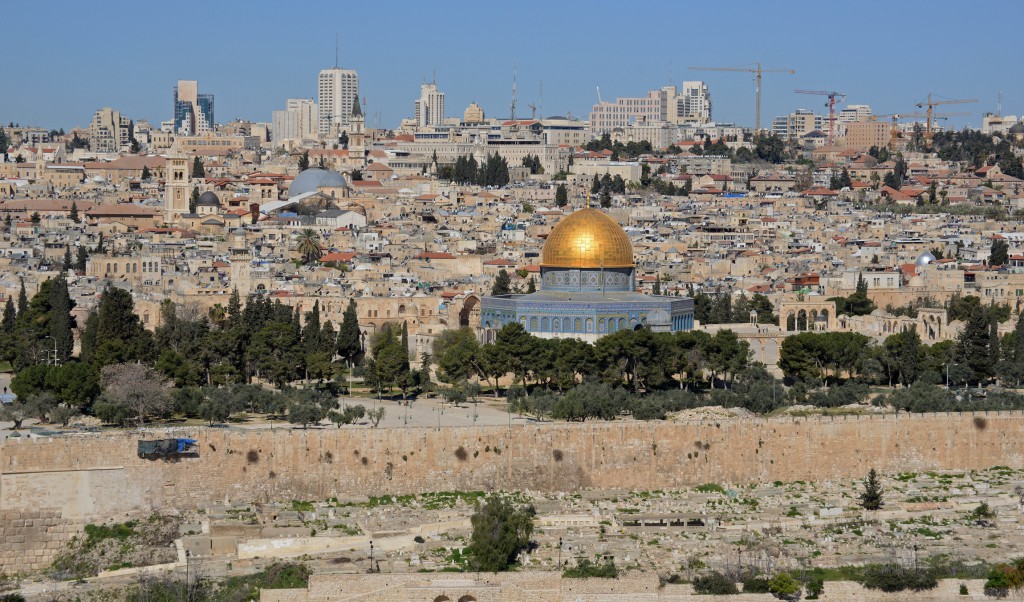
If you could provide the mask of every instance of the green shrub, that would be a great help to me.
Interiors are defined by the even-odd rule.
[[[769,582],[767,579],[760,577],[749,577],[742,582],[743,587],[742,590],[743,594],[750,593],[770,593]]]
[[[563,577],[568,578],[616,578],[618,574],[617,568],[612,561],[600,563],[595,562],[585,559],[580,559],[576,567],[567,568],[563,573]]]
[[[798,599],[801,591],[801,584],[787,573],[780,573],[769,581],[768,586],[770,593],[779,598],[785,600],[794,600]]]
[[[806,583],[807,599],[818,599],[823,592],[824,588],[824,581],[820,578],[812,578]]]
[[[875,589],[890,593],[902,591],[909,589],[915,591],[923,591],[935,588],[938,584],[936,577],[929,572],[906,568],[896,565],[870,565],[864,569],[862,577],[862,585],[869,589]]]
[[[696,577],[693,581],[693,586],[695,593],[703,595],[735,595],[740,593],[733,580],[718,572],[712,572],[705,575]]]
[[[708,483],[696,487],[696,491],[702,493],[717,493],[725,495],[726,494],[726,490],[718,484],[712,483]]]

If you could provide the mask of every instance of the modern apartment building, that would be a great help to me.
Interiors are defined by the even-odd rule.
[[[871,118],[873,114],[870,105],[862,104],[851,104],[842,109],[836,116],[837,123],[850,123],[860,121],[865,121]]]
[[[635,122],[641,121],[645,122],[666,121],[668,110],[669,95],[666,89],[650,91],[646,97],[635,97],[619,98],[614,102],[600,102],[594,105],[589,117],[591,136],[596,137],[611,133],[615,128],[624,128]]]
[[[354,70],[335,68],[321,70],[318,77],[318,105],[319,109],[318,130],[319,137],[338,137],[341,133],[351,129],[350,119],[353,106],[359,94],[358,75]]]
[[[873,146],[883,147],[889,144],[891,140],[891,123],[887,121],[865,120],[845,124],[846,134],[842,145],[851,149],[867,151]]]
[[[828,119],[805,109],[798,109],[792,113],[774,118],[772,122],[772,132],[780,138],[785,139],[798,138],[815,130],[824,131],[828,126]]]
[[[414,104],[414,119],[418,127],[441,125],[444,119],[445,111],[445,93],[438,91],[436,84],[432,83],[421,85],[421,94]]]
[[[173,132],[188,135],[197,135],[206,134],[212,131],[214,127],[214,96],[210,94],[198,94],[198,82],[194,80],[179,80],[174,89],[173,102]]]
[[[96,152],[112,153],[129,150],[134,136],[132,121],[111,108],[106,107],[95,112],[89,128],[90,149]]]
[[[711,97],[707,85],[701,81],[684,81],[681,95],[677,99],[676,113],[677,117],[676,123],[691,124],[704,124],[712,121],[712,106]]]

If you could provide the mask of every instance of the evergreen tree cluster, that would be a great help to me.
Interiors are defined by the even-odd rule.
[[[531,155],[527,154],[522,161],[522,166],[530,168],[530,175],[543,174],[544,170],[538,155]]]
[[[510,180],[507,161],[496,153],[488,155],[482,163],[478,164],[472,153],[468,156],[459,156],[453,165],[447,165],[440,168],[440,177],[461,184],[469,184],[483,186],[503,186],[508,184]]]
[[[745,323],[749,322],[751,309],[756,312],[759,324],[774,324],[778,322],[778,318],[774,313],[774,308],[767,296],[757,293],[748,298],[745,292],[734,299],[733,294],[714,292],[709,294],[702,291],[694,292],[691,287],[688,293],[694,300],[694,318],[702,324],[716,324]]]
[[[594,152],[605,150],[611,150],[616,157],[633,158],[637,157],[642,154],[651,154],[655,151],[649,141],[631,141],[624,144],[618,141],[612,142],[610,135],[606,133],[599,138],[592,140],[585,145],[583,149]]]

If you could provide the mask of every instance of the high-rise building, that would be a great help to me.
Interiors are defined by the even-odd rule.
[[[704,124],[712,121],[712,106],[711,97],[707,85],[701,81],[683,81],[682,94],[678,99],[677,112],[680,123],[693,124]]]
[[[430,126],[441,125],[444,119],[445,113],[445,96],[443,92],[438,91],[436,84],[432,82],[433,83],[421,85],[421,97],[415,101],[414,112],[414,117],[417,126]]]
[[[271,133],[272,141],[275,146],[283,145],[287,141],[298,139],[298,124],[297,120],[298,116],[297,112],[288,110],[276,110],[272,112]]]
[[[344,131],[350,129],[351,110],[359,94],[358,75],[354,70],[335,68],[321,70],[318,77],[318,104],[319,108],[318,133],[321,137],[337,137]]]
[[[317,121],[318,117],[317,104],[310,99],[287,99],[285,110],[272,111],[272,140],[275,145],[279,145],[288,140],[294,140],[311,139],[317,137]]]
[[[175,133],[190,135],[204,134],[212,131],[214,124],[214,96],[210,94],[198,94],[198,82],[194,80],[179,80],[174,89],[173,110],[173,129]]]
[[[312,99],[288,99],[286,103],[286,110],[295,112],[296,114],[298,137],[303,138],[315,138],[317,134],[318,106]]]
[[[129,118],[121,115],[118,111],[106,107],[95,112],[89,129],[90,145],[91,150],[98,152],[111,152],[126,151],[130,149],[131,143],[134,138],[133,123]]]

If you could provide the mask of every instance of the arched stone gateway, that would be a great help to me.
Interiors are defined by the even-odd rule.
[[[783,299],[778,305],[779,327],[786,332],[821,331],[831,331],[836,326],[833,322],[836,311],[835,302],[824,299],[816,299],[812,300],[796,298],[797,299]]]

